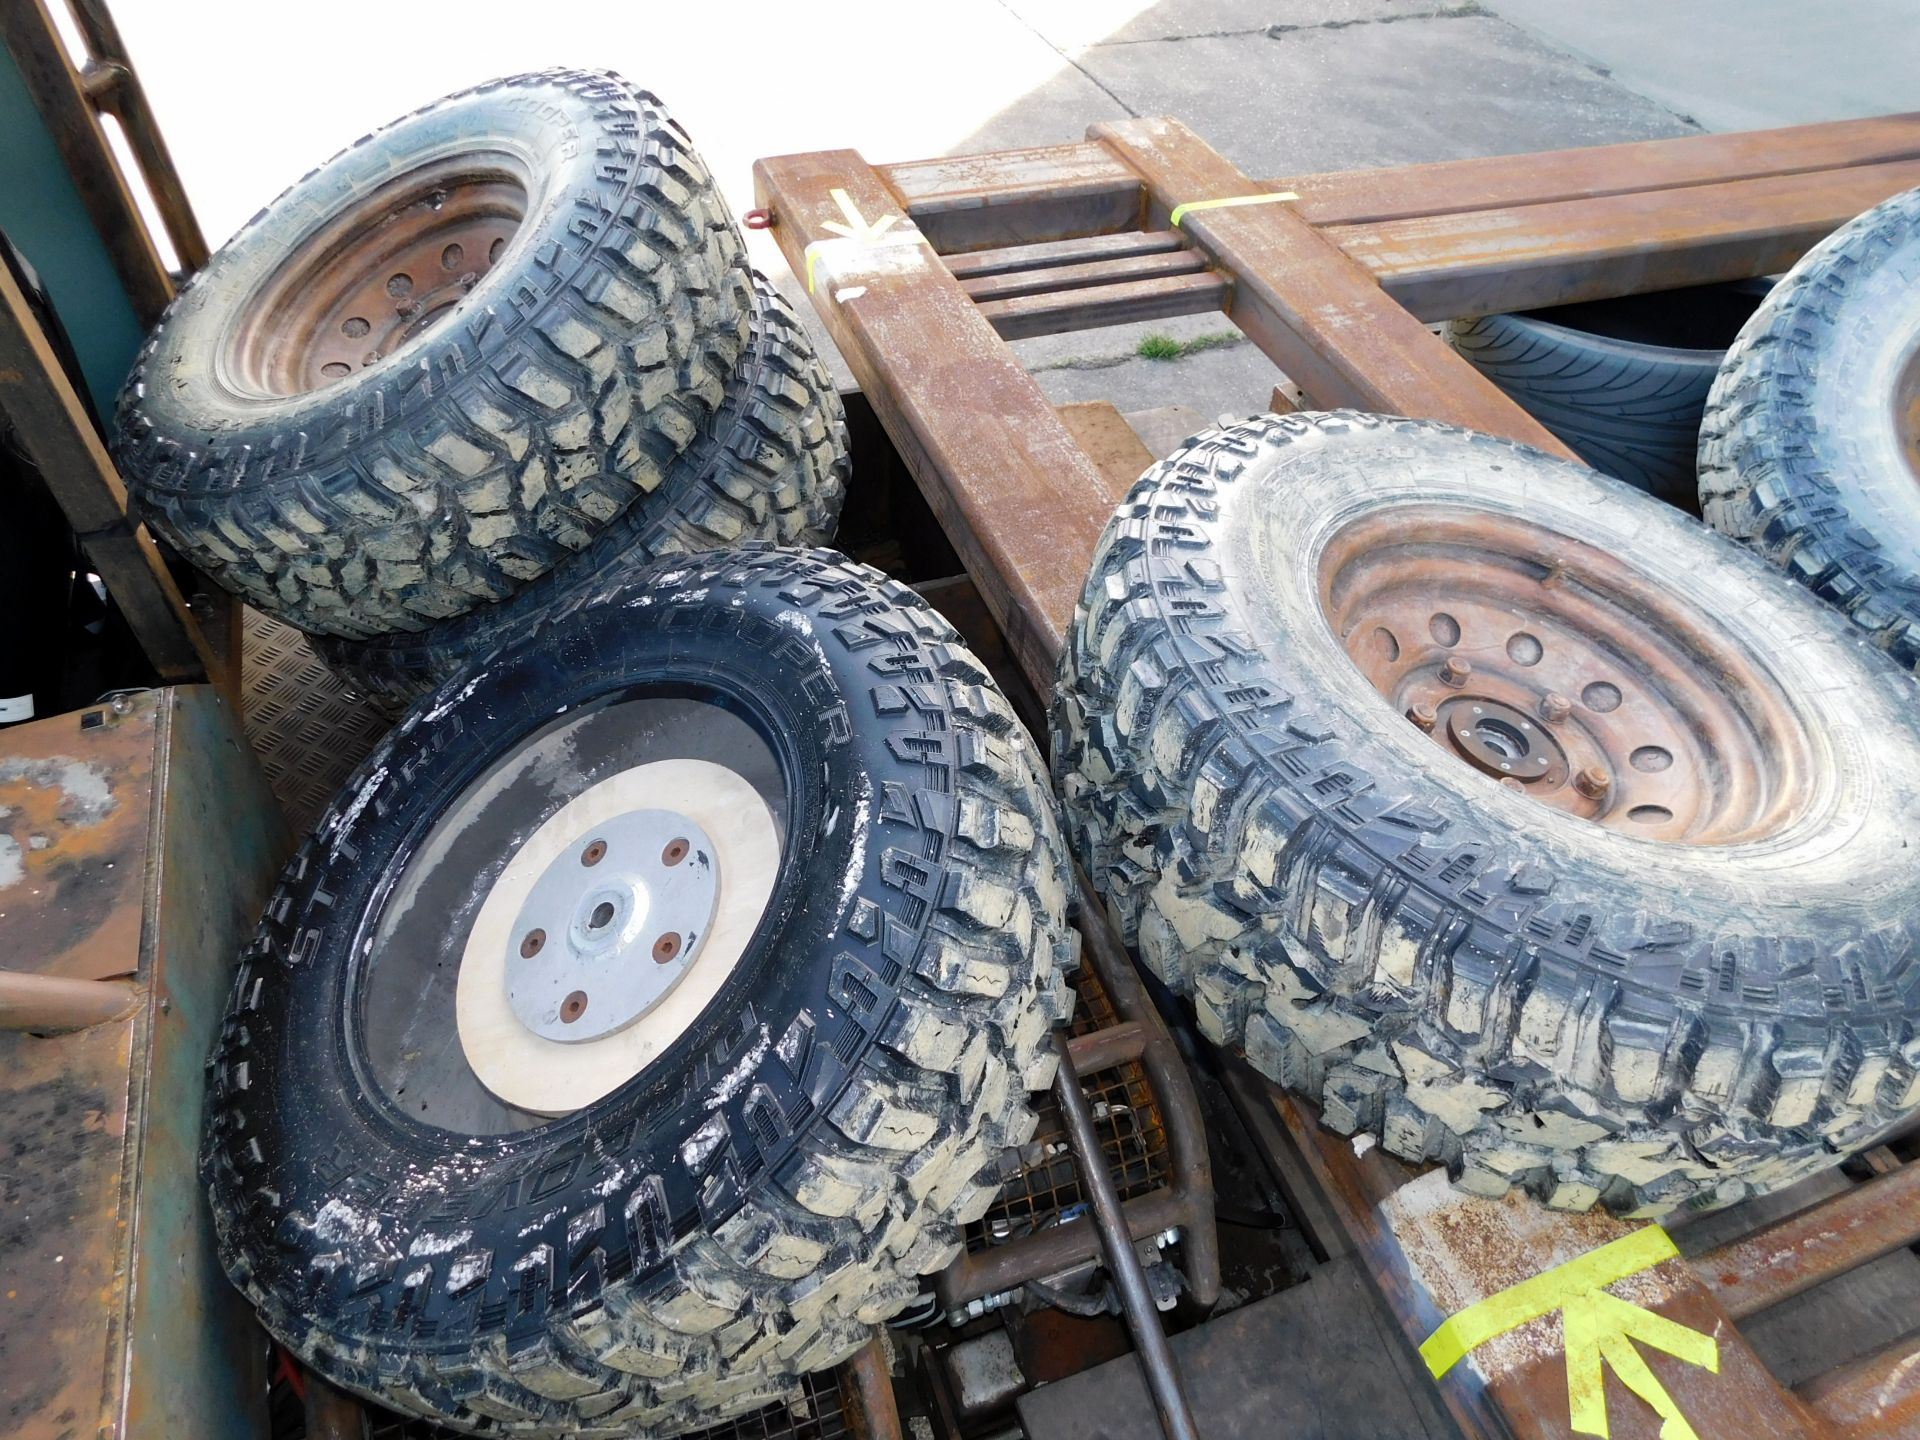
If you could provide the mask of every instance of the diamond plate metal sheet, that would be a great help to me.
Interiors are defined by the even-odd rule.
[[[245,611],[242,663],[242,704],[245,732],[290,825],[298,834],[311,828],[330,799],[388,729],[390,722],[317,657],[298,630],[250,608]]]

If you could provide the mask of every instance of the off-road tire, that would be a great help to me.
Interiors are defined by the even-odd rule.
[[[1460,1186],[1494,1196],[1518,1185],[1553,1206],[1655,1216],[1683,1203],[1725,1204],[1827,1165],[1920,1105],[1920,871],[1909,848],[1920,803],[1920,740],[1909,680],[1837,617],[1689,518],[1588,470],[1509,442],[1430,423],[1337,412],[1259,419],[1200,438],[1144,475],[1103,536],[1069,636],[1051,729],[1070,842],[1144,965],[1194,1003],[1202,1030],[1319,1104],[1323,1122],[1344,1133],[1370,1133],[1403,1158],[1443,1161]],[[1362,508],[1408,502],[1514,513],[1627,561],[1760,655],[1787,681],[1833,760],[1807,818],[1759,842],[1697,847],[1640,840],[1518,795],[1464,764],[1392,710],[1350,658],[1322,613],[1315,547]]]
[[[658,487],[636,500],[586,547],[508,598],[421,630],[358,642],[316,637],[314,647],[328,665],[381,708],[392,714],[457,670],[578,600],[588,589],[612,587],[658,557],[723,548],[756,540],[808,547],[831,540],[844,496],[849,459],[844,410],[828,373],[787,301],[770,281],[755,274],[756,314],[752,341],[735,366],[724,403],[704,425],[697,440],[668,466]]]
[[[1910,670],[1920,670],[1920,480],[1916,472],[1918,414],[1901,415],[1889,385],[1920,351],[1920,189],[1894,197],[1842,227],[1803,257],[1740,334],[1713,386],[1699,442],[1698,471],[1702,512],[1711,525],[1749,546],[1852,618],[1876,645]]]
[[[904,587],[830,552],[752,549],[665,562],[621,591],[595,597],[423,700],[371,756],[288,866],[238,972],[211,1064],[203,1163],[224,1264],[275,1335],[323,1375],[379,1403],[480,1434],[543,1437],[667,1436],[794,1396],[798,1374],[842,1361],[958,1252],[960,1228],[992,1203],[996,1159],[1035,1128],[1022,1092],[1051,1082],[1050,1028],[1070,1011],[1066,857],[1034,746],[952,627]],[[409,844],[487,763],[563,711],[668,675],[701,676],[777,726],[788,750],[789,842],[773,898],[740,966],[682,1039],[606,1099],[541,1127],[479,1139],[425,1129],[390,1109],[348,1056],[350,960]]]
[[[312,633],[356,637],[418,629],[505,596],[578,550],[651,487],[721,403],[729,373],[746,343],[753,302],[742,242],[698,155],[656,99],[611,73],[555,71],[506,79],[440,100],[364,138],[298,182],[252,220],[181,290],[143,349],[119,400],[115,453],[138,513],[181,554],[247,602]],[[494,265],[439,323],[366,368],[318,389],[278,395],[235,376],[224,359],[241,314],[312,234],[429,153],[509,144],[524,152],[532,178],[528,213]]]

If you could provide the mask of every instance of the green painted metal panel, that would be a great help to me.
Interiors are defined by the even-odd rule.
[[[106,249],[69,174],[63,158],[32,99],[10,52],[0,45],[0,225],[37,270],[72,341],[96,405],[105,416],[133,362],[144,332]]]

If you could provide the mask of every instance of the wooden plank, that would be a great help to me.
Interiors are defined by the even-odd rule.
[[[963,280],[1004,273],[1074,265],[1090,261],[1161,253],[1185,248],[1185,241],[1176,231],[1143,231],[1077,238],[975,252],[943,258],[953,276]]]
[[[1424,320],[1438,320],[1684,286],[1782,271],[1837,226],[1892,195],[1920,185],[1920,159],[1886,164],[1521,207],[1328,228],[1320,232],[1371,273],[1392,297]]]
[[[1427,164],[1334,172],[1261,181],[1258,188],[1298,192],[1297,214],[1317,225],[1372,224],[1397,219],[1516,207],[1877,164],[1920,157],[1920,112],[1758,131],[1681,137],[1529,154],[1473,158]]]
[[[143,324],[154,325],[174,293],[173,282],[146,228],[80,76],[68,57],[44,0],[7,0],[0,4],[0,35],[10,50],[63,157],[77,189]]]
[[[1462,1307],[1621,1237],[1635,1228],[1600,1211],[1574,1214],[1546,1210],[1522,1195],[1492,1201],[1452,1190],[1441,1170],[1417,1171],[1372,1146],[1357,1156],[1352,1141],[1322,1128],[1310,1105],[1269,1084],[1269,1101],[1308,1162],[1328,1201],[1358,1242],[1387,1306],[1416,1346]],[[1824,1431],[1799,1399],[1779,1385],[1685,1261],[1674,1259],[1634,1276],[1629,1299],[1719,1341],[1717,1374],[1643,1349],[1652,1370],[1699,1435],[1821,1436]],[[1441,1395],[1459,1424],[1472,1436],[1559,1436],[1568,1433],[1568,1388],[1557,1318],[1549,1315],[1488,1343],[1438,1381]],[[1606,1383],[1610,1440],[1659,1440],[1660,1416],[1611,1376]]]
[[[1571,459],[1570,450],[1382,290],[1368,271],[1280,202],[1188,212],[1183,227],[1220,268],[1235,277],[1226,312],[1317,404],[1444,420],[1518,440]],[[1102,124],[1089,131],[1142,176],[1157,216],[1184,204],[1255,194],[1260,187],[1178,121],[1155,119]]]
[[[1205,257],[1191,250],[1178,250],[1164,253],[1094,260],[1085,263],[991,274],[961,280],[962,288],[976,303],[1201,272],[1207,269]]]
[[[126,492],[99,436],[10,271],[0,265],[0,409],[13,429],[15,444],[39,472],[161,679],[183,681],[221,672],[150,536],[126,516]]]
[[[814,277],[813,298],[837,345],[1006,635],[1011,650],[1040,693],[1047,693],[1094,542],[1120,498],[974,304],[906,222],[898,223],[877,246],[835,236],[825,225],[847,223],[830,191],[839,188],[870,225],[899,210],[897,199],[856,152],[845,150],[761,160],[755,166],[757,201],[778,216],[773,233],[797,275]]]
[[[1210,271],[979,303],[978,309],[1003,339],[1016,339],[1224,309],[1231,287],[1226,278]]]

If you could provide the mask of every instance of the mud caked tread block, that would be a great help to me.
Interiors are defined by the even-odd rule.
[[[1260,547],[1234,544],[1231,527],[1274,523],[1231,502],[1345,474],[1353,485],[1426,483],[1447,504],[1459,473],[1504,469],[1514,493],[1561,496],[1560,522],[1587,508],[1629,507],[1617,526],[1657,554],[1708,539],[1684,516],[1578,467],[1511,443],[1433,423],[1339,413],[1260,418],[1198,439],[1145,474],[1104,533],[1070,630],[1050,726],[1069,842],[1140,960],[1195,1005],[1200,1029],[1283,1085],[1312,1097],[1333,1129],[1373,1135],[1405,1159],[1442,1161],[1460,1186],[1490,1196],[1518,1186],[1552,1206],[1655,1216],[1679,1206],[1727,1204],[1829,1165],[1920,1105],[1920,888],[1893,835],[1920,807],[1908,679],[1729,546],[1684,563],[1724,565],[1781,628],[1775,639],[1859,666],[1844,688],[1887,734],[1871,781],[1876,854],[1813,861],[1820,875],[1732,881],[1718,896],[1669,870],[1676,848],[1632,840],[1625,858],[1601,859],[1482,808],[1461,785],[1504,793],[1435,746],[1425,764],[1459,767],[1459,781],[1413,770],[1386,736],[1398,717],[1305,654],[1286,622],[1308,624],[1306,609],[1250,611],[1233,568]],[[1277,462],[1351,437],[1367,445],[1289,476]]]
[[[689,557],[579,603],[488,664],[563,651],[573,666],[597,644],[621,648],[638,628],[671,629],[694,606],[715,644],[777,650],[834,678],[815,719],[828,745],[850,728],[872,782],[860,881],[824,957],[803,960],[835,975],[817,1003],[763,1043],[727,1028],[701,1074],[727,1074],[747,1054],[752,1076],[716,1109],[694,1088],[669,1116],[681,1129],[640,1136],[615,1108],[581,1139],[514,1166],[479,1164],[426,1206],[408,1197],[408,1156],[370,1126],[333,1148],[285,1127],[289,1078],[289,1002],[337,904],[346,904],[370,824],[430,772],[434,756],[508,693],[464,674],[415,707],[345,789],[287,868],[241,966],[211,1060],[204,1163],[223,1263],[272,1331],[319,1372],[376,1401],[486,1436],[673,1435],[800,1394],[798,1375],[845,1360],[959,1251],[961,1226],[979,1211],[999,1152],[1034,1129],[1023,1090],[1051,1083],[1050,1029],[1070,1012],[1066,855],[1035,748],[950,626],[909,589],[828,551],[751,549]],[[369,1224],[369,1233],[317,1232],[314,1209],[326,1196]],[[498,1206],[530,1201],[550,1182],[555,1195],[491,1223]],[[732,1177],[738,1200],[715,1202],[715,1177]],[[633,608],[649,585],[676,604]],[[745,1113],[764,1087],[780,1110]],[[327,1178],[295,1195],[313,1168]]]
[[[1920,497],[1913,468],[1920,416],[1900,413],[1888,386],[1913,359],[1887,356],[1886,349],[1911,336],[1911,298],[1920,280],[1920,189],[1895,196],[1844,225],[1806,254],[1776,287],[1730,349],[1711,391],[1699,441],[1698,482],[1703,514],[1710,524],[1753,549],[1845,613],[1900,665],[1920,672]]]
[[[832,538],[844,497],[849,460],[844,411],[830,375],[785,298],[771,282],[756,273],[753,336],[733,368],[724,403],[705,421],[695,442],[667,465],[658,486],[635,501],[585,547],[503,601],[485,605],[427,628],[361,640],[317,639],[314,648],[331,667],[377,705],[393,714],[454,672],[592,591],[615,583],[658,558],[765,541],[789,545],[822,545]]]
[[[728,377],[747,340],[753,302],[743,243],[703,163],[658,100],[609,72],[554,71],[505,79],[445,98],[364,137],[272,202],[184,286],[143,348],[117,405],[115,452],[136,510],[169,543],[228,590],[310,633],[355,638],[418,629],[505,597],[581,548],[655,484],[722,402]],[[213,368],[225,328],[271,264],[338,207],[405,164],[418,135],[449,124],[480,145],[490,124],[539,134],[559,169],[535,182],[534,208],[498,263],[459,306],[402,354],[310,396],[235,398]]]

